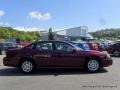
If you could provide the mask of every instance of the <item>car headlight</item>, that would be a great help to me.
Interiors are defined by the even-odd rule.
[[[107,54],[107,57],[110,58],[110,54]]]
[[[105,53],[108,59],[109,57],[110,59],[110,55],[107,51],[103,51],[103,53]]]

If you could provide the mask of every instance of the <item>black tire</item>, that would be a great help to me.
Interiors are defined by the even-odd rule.
[[[113,54],[115,57],[119,57],[120,55],[120,51],[119,50],[115,50],[114,49]]]
[[[90,72],[94,72],[92,73],[99,71],[99,70],[101,67],[101,63],[99,59],[97,58],[88,58],[90,59],[86,60],[85,67],[86,70]]]
[[[6,55],[6,50],[1,50],[1,54],[3,55]]]
[[[20,68],[21,72],[25,74],[29,74],[33,72],[35,69],[35,64],[30,60],[25,60],[20,63]]]

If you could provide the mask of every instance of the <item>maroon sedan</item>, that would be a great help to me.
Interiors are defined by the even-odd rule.
[[[55,67],[64,68],[76,68],[81,67],[86,69],[91,72],[95,72],[99,70],[102,67],[106,67],[112,65],[112,61],[113,62],[109,55],[110,54],[104,53],[106,52],[92,51],[86,51],[79,48],[74,45],[67,42],[59,41],[41,41],[30,44],[30,45],[20,49],[10,50],[7,51],[6,56],[3,60],[4,65],[7,66],[15,67],[19,67],[22,72],[25,73],[30,73],[34,71],[36,69],[42,67],[47,67],[57,68]]]

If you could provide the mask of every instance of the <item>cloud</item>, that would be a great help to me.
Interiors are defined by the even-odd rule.
[[[0,17],[4,16],[5,14],[6,13],[2,10],[0,10]]]
[[[39,28],[40,27],[26,27],[19,26],[15,27],[12,27],[15,29],[21,31],[39,31],[44,30]]]
[[[48,12],[43,14],[41,12],[35,11],[30,11],[32,12],[28,12],[30,13],[28,14],[30,18],[40,20],[50,20],[51,18],[50,12],[49,14]]]

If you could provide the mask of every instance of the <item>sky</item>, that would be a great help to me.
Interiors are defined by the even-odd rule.
[[[109,28],[120,28],[120,5],[120,0],[0,0],[0,25],[9,26],[19,29],[24,30],[30,30],[43,29],[47,30],[51,27],[53,30],[60,29],[75,27],[82,26],[86,26],[88,27],[90,32],[95,31],[102,29]]]

